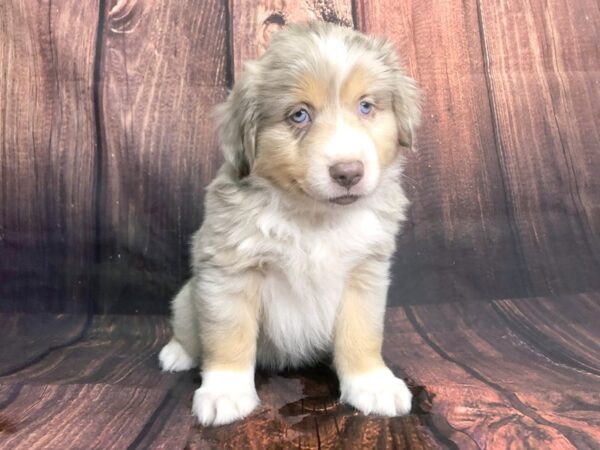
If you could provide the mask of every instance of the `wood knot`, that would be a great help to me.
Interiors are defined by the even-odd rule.
[[[321,20],[352,28],[354,23],[350,17],[340,13],[332,2],[325,0],[315,0],[311,9],[314,11],[314,12]]]
[[[278,10],[273,12],[263,21],[262,26],[261,45],[264,50],[270,41],[272,34],[277,31],[281,28],[286,25],[287,21],[287,16],[284,10]]]
[[[117,0],[108,13],[109,28],[111,32],[120,34],[133,32],[139,22],[140,15],[139,11],[141,7],[136,0]]]

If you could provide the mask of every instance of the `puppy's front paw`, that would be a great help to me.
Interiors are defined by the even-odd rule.
[[[345,376],[341,381],[341,401],[351,405],[365,414],[373,414],[385,416],[399,416],[408,414],[411,408],[412,396],[404,381],[394,376],[392,372],[387,368],[381,368],[362,374]]]
[[[208,371],[204,373],[201,387],[194,392],[192,411],[202,425],[221,425],[230,423],[243,418],[250,414],[260,402],[254,384],[254,369],[242,372],[224,371]]]
[[[193,358],[191,357],[179,342],[174,339],[172,339],[168,344],[163,347],[159,354],[159,362],[162,370],[172,372],[189,370],[197,365]]]

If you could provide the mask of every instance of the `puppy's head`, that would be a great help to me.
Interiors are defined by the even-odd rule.
[[[232,165],[240,179],[249,175],[265,178],[292,195],[308,196],[324,203],[348,204],[373,192],[377,187],[384,171],[396,161],[400,146],[411,146],[413,130],[419,120],[418,91],[415,82],[404,74],[394,49],[389,42],[368,37],[347,28],[320,22],[289,25],[274,36],[265,54],[259,59],[248,64],[226,102],[218,107],[219,134],[226,161]]]

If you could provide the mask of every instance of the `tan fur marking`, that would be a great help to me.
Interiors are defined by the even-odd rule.
[[[259,133],[258,144],[260,151],[254,167],[256,174],[272,181],[277,185],[288,191],[294,191],[298,189],[298,183],[305,178],[308,169],[306,158],[301,158],[297,150],[297,146],[294,142],[290,142],[288,134],[280,132],[276,129],[272,128]]]
[[[396,158],[398,150],[398,127],[396,123],[396,119],[391,106],[391,102],[385,102],[379,101],[372,116],[363,119],[362,124],[375,144],[379,159],[380,164],[382,168],[388,167]],[[345,109],[350,112],[353,116],[357,116],[358,106],[361,99],[366,95],[370,95],[369,88],[376,84],[376,79],[367,67],[358,64],[349,74],[342,84],[340,94],[340,100]]]
[[[396,159],[399,150],[398,145],[398,129],[395,117],[392,111],[387,110],[377,111],[377,115],[367,129],[374,142],[381,168],[386,168]]]
[[[237,371],[246,370],[255,365],[256,353],[256,344],[258,333],[258,320],[260,300],[257,282],[256,286],[251,286],[247,292],[239,293],[240,297],[230,300],[236,302],[236,307],[226,306],[230,311],[225,320],[221,320],[217,322],[205,320],[201,322],[200,334],[203,353],[203,362],[202,367],[203,371],[214,370],[224,370]]]
[[[312,74],[308,74],[301,77],[297,82],[297,84],[294,89],[294,95],[298,103],[305,103],[318,111],[322,110],[329,95],[327,86],[325,82]]]
[[[376,304],[370,304],[374,294],[371,286],[377,281],[373,279],[373,274],[368,271],[359,269],[352,272],[347,283],[336,321],[334,344],[334,362],[339,373],[346,375],[354,375],[370,371],[385,366],[381,354],[383,338],[383,315]],[[379,294],[385,295],[385,292]]]
[[[340,91],[340,100],[346,107],[353,108],[355,111],[361,97],[369,93],[368,90],[374,81],[373,78],[368,69],[360,65],[353,68],[342,83]]]

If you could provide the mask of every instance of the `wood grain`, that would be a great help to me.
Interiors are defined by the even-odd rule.
[[[100,231],[99,245],[101,254],[98,312],[166,312],[171,298],[188,275],[188,241],[201,222],[203,189],[213,176],[220,158],[214,137],[211,115],[212,107],[224,98],[227,78],[225,4],[221,1],[132,1],[108,2],[102,32],[101,97],[102,117]]]
[[[157,372],[157,350],[170,338],[171,330],[166,319],[162,317],[143,315],[133,317],[108,315],[95,316],[83,333],[81,338],[65,347],[47,354],[39,364],[31,364],[3,378],[3,383],[12,383],[49,384],[59,382],[63,384],[106,384],[152,388],[158,386],[172,386],[167,382],[171,378],[168,374]],[[38,332],[34,329],[29,332],[36,337]]]
[[[142,425],[152,418],[153,412],[162,407],[168,400],[169,391],[134,387],[117,387],[99,384],[84,385],[22,386],[18,385],[0,386],[0,402],[6,407],[10,408],[10,415],[2,414],[2,421],[6,430],[0,433],[0,447],[16,449],[40,449],[59,448],[63,449],[100,448],[118,448],[137,447],[139,432],[143,431]],[[190,425],[189,415],[183,414],[176,419],[170,422],[162,435],[163,445],[167,445],[172,439],[185,434]]]
[[[562,448],[596,448],[600,442],[600,409],[597,388],[600,374],[562,356],[566,348],[577,346],[588,359],[594,357],[594,350],[600,337],[600,330],[590,321],[583,321],[563,316],[563,324],[569,324],[565,329],[551,319],[559,313],[555,309],[569,300],[569,307],[581,314],[592,307],[596,318],[600,307],[600,295],[592,294],[556,299],[522,299],[502,302],[502,308],[534,302],[531,308],[519,309],[531,328],[539,331],[537,335],[516,322],[503,320],[497,311],[497,303],[481,304],[469,302],[450,304],[412,307],[406,312],[412,324],[439,356],[461,368],[469,378],[481,383],[514,413],[507,410],[495,413],[491,418],[499,421],[499,431],[493,438],[508,439],[516,433],[524,438],[524,423],[531,429],[540,428],[544,434],[527,433],[528,438],[523,443],[524,448],[552,448],[551,445]],[[455,411],[445,411],[448,421],[457,420],[464,411],[462,406],[456,405]],[[597,343],[584,349],[576,340],[579,334],[586,335]],[[477,403],[472,413],[482,415],[482,408]],[[427,385],[427,379],[417,379]],[[535,308],[542,303],[545,309]],[[541,437],[549,442],[538,441]],[[436,401],[442,401],[438,395]],[[569,329],[577,331],[569,333]]]
[[[65,0],[58,2],[28,2],[4,1],[0,3],[0,289],[0,309],[26,311],[61,311],[80,312],[88,309],[89,289],[94,253],[95,155],[96,140],[93,101],[93,78],[95,47],[95,25],[98,19],[98,1],[86,1],[84,5],[75,0]]]
[[[409,218],[400,237],[390,300],[393,304],[408,304],[519,296],[524,296],[530,290],[527,281],[521,274],[522,262],[514,245],[510,219],[506,213],[502,173],[499,166],[485,77],[475,1],[460,2],[398,1],[357,1],[358,28],[368,33],[388,36],[396,45],[405,62],[407,72],[418,81],[423,92],[422,125],[417,132],[417,153],[407,155],[406,177],[403,184],[412,203]]]
[[[27,314],[10,312],[11,313],[0,313],[0,329],[2,329],[2,352],[0,352],[0,376],[6,377],[10,374],[21,373],[28,367],[34,365],[53,351],[60,348],[72,345],[83,337],[88,325],[87,316],[80,314],[53,314],[40,312]],[[20,380],[20,375],[16,375],[16,380]]]
[[[494,119],[497,123],[501,165],[506,183],[506,197],[517,231],[517,240],[525,260],[525,267],[537,294],[575,292],[600,289],[600,221],[600,183],[597,173],[600,168],[600,112],[597,106],[600,99],[598,76],[600,69],[600,10],[596,1],[583,1],[572,4],[532,1],[525,3],[504,2],[498,7],[490,7],[481,2],[480,11],[487,63],[488,81],[491,89]]]

